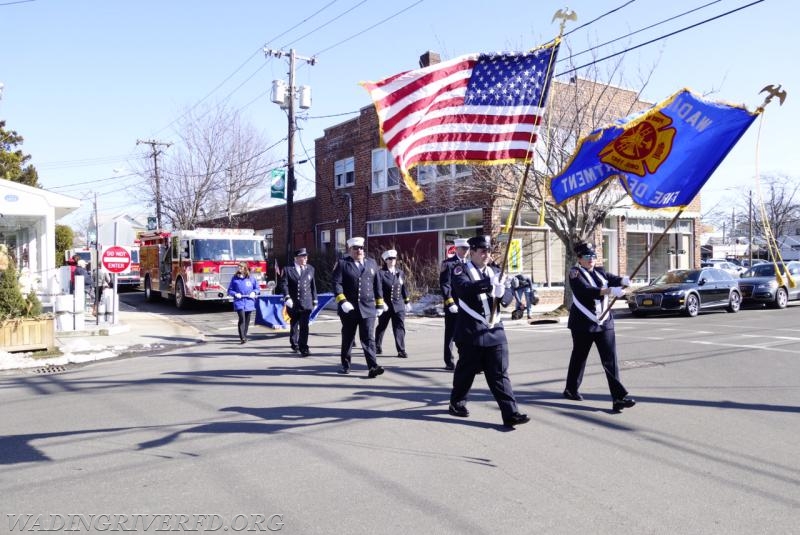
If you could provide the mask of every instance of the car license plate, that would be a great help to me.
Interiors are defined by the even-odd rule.
[[[652,299],[645,299],[642,301],[642,305],[645,306],[653,306],[654,303]]]

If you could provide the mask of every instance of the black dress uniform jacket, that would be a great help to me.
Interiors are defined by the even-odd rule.
[[[315,270],[313,266],[306,264],[300,275],[298,274],[296,264],[285,268],[281,280],[281,292],[286,299],[291,298],[293,305],[293,310],[301,311],[306,310],[312,311],[317,301],[317,292],[315,280]]]
[[[455,266],[452,272],[452,287],[459,304],[459,310],[455,328],[455,340],[458,345],[463,344],[486,347],[499,345],[507,343],[503,326],[499,321],[491,327],[487,324],[491,321],[491,310],[494,299],[491,297],[492,287],[489,277],[473,279],[475,268],[471,261],[467,263]],[[513,293],[508,287],[501,299],[502,306],[507,306],[513,299]],[[500,270],[493,266],[486,266],[486,270],[498,274]]]
[[[381,280],[383,297],[391,312],[405,312],[405,304],[409,302],[406,284],[405,275],[402,270],[396,269],[394,273],[390,272],[387,268],[382,268],[379,272]]]
[[[376,305],[383,305],[383,300],[382,286],[378,274],[379,269],[375,261],[369,258],[364,258],[363,273],[359,268],[353,258],[348,256],[338,260],[332,275],[337,305],[346,300],[352,304],[361,317],[377,317]]]
[[[579,266],[574,266],[569,273],[569,282],[573,295],[573,303],[571,307],[568,323],[568,328],[575,331],[592,332],[597,332],[614,329],[613,313],[609,312],[600,325],[587,315],[586,310],[597,318],[610,303],[610,296],[601,296],[600,291],[604,286],[613,287],[622,285],[622,278],[616,275],[607,273],[601,268],[597,267],[591,272]],[[576,300],[581,306],[576,305]]]
[[[464,262],[455,255],[444,260],[442,263],[439,279],[440,289],[444,300],[443,305],[445,309],[445,314],[449,314],[446,308],[455,303],[455,301],[452,290],[452,285],[451,281],[453,268],[457,265],[463,265]]]

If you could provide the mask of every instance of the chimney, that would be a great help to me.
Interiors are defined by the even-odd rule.
[[[441,56],[437,53],[432,51],[428,51],[420,56],[419,60],[419,64],[421,68],[427,67],[432,65],[437,64],[441,61]]]

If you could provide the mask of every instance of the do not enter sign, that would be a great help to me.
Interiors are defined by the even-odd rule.
[[[112,273],[120,273],[125,271],[130,267],[131,261],[130,251],[128,248],[119,246],[111,246],[103,250],[101,257],[101,263],[106,270]]]

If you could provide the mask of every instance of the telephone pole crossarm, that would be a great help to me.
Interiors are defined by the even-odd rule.
[[[137,139],[136,144],[147,144],[151,146],[152,154],[154,165],[155,197],[156,216],[157,226],[159,230],[163,229],[161,218],[161,203],[160,180],[158,169],[158,156],[163,152],[156,147],[162,146],[167,148],[173,144],[170,142],[164,142],[153,140],[143,140]]]

